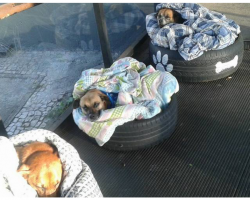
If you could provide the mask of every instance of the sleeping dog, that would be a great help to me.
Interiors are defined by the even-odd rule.
[[[91,122],[96,121],[100,116],[101,110],[105,110],[109,108],[112,102],[110,100],[108,96],[99,90],[95,89],[91,89],[82,97],[79,100],[75,100],[73,104],[73,108],[75,109],[79,107],[80,107],[84,115],[86,115]]]
[[[18,168],[17,172],[21,174],[23,177],[33,189],[35,189],[39,197],[54,197],[59,196],[59,187],[61,182],[62,176],[62,164],[57,151],[54,146],[49,145],[51,144],[40,142],[34,142],[22,147],[16,147],[17,154],[19,159],[20,165]]]
[[[174,10],[167,8],[162,8],[164,9],[159,10],[157,14],[157,19],[159,27],[161,28],[168,24],[173,23],[177,23],[181,24],[185,21],[181,16],[179,13]]]

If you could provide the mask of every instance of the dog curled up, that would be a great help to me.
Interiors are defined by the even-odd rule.
[[[107,93],[96,89],[92,89],[88,91],[78,100],[75,100],[73,103],[73,108],[75,109],[79,107],[80,107],[83,113],[88,119],[90,121],[96,121],[100,116],[102,110],[110,109],[115,107],[115,104],[117,99],[118,93]]]
[[[47,143],[39,142],[34,142],[22,147],[16,147],[16,149],[20,164],[17,170],[23,177],[33,189],[35,189],[39,197],[60,197],[59,187],[61,182],[63,169],[61,161],[59,157],[57,149],[53,146]]]
[[[164,8],[160,9],[156,15],[157,15],[157,19],[159,27],[161,28],[168,24],[172,23],[176,23],[181,24],[185,21],[181,16],[181,14],[180,14],[174,10],[172,9],[167,8]]]

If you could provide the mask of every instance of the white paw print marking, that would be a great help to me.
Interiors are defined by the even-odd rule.
[[[167,64],[168,62],[168,56],[166,53],[162,58],[161,53],[161,51],[157,51],[156,56],[153,54],[153,61],[156,66],[156,70],[163,71],[171,72],[173,69],[173,65],[171,64]]]

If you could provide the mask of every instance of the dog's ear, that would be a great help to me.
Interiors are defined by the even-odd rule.
[[[109,100],[108,96],[102,93],[99,94],[99,95],[102,101],[110,102],[109,101]]]
[[[182,15],[176,11],[174,11],[174,15],[173,15],[176,23],[178,23],[182,24],[186,21],[182,18]]]
[[[181,16],[180,13],[176,12],[178,11],[173,11],[173,17],[176,18]]]
[[[80,107],[80,99],[76,100],[74,100],[73,105],[73,109],[75,109],[79,107]]]
[[[27,179],[30,173],[30,167],[28,165],[24,164],[23,164],[18,168],[17,172],[22,175],[25,179]]]
[[[110,105],[111,103],[108,96],[102,93],[99,94],[99,95],[102,101],[104,102],[105,108],[106,110]]]

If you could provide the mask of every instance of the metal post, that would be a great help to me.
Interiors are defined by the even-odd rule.
[[[0,117],[0,136],[3,136],[8,137],[7,132],[2,121],[1,116]]]
[[[109,68],[112,65],[113,61],[111,53],[109,40],[108,37],[107,27],[106,22],[105,15],[102,3],[93,3],[94,10],[96,21],[99,37],[100,42],[101,46],[102,54],[105,68]]]

